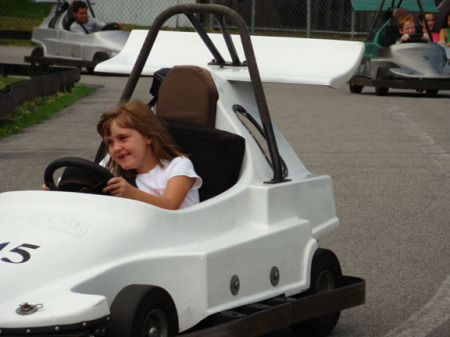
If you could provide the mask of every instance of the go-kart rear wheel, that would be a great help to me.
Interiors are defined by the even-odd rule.
[[[379,86],[375,87],[375,89],[376,95],[381,96],[386,96],[388,92],[389,88],[385,87],[377,87]]]
[[[317,249],[313,257],[311,273],[311,284],[310,288],[306,293],[306,295],[312,295],[332,290],[340,286],[342,282],[342,273],[339,261],[336,256],[332,251],[325,249]],[[324,337],[329,335],[334,329],[340,317],[340,311],[293,325],[290,327],[293,332],[300,337]]]
[[[364,86],[361,85],[349,84],[349,89],[351,93],[361,93]]]
[[[171,297],[166,291],[159,287],[143,285],[130,285],[121,290],[114,300],[111,306],[111,320],[107,327],[106,336],[109,337],[169,337],[176,336],[178,332],[178,318],[175,306]]]
[[[381,67],[377,69],[377,73],[376,78],[378,80],[385,80],[389,78],[388,72],[389,74],[389,68],[385,67]],[[375,86],[375,91],[378,96],[383,96],[387,95],[389,88],[387,87]]]

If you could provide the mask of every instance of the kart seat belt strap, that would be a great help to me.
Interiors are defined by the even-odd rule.
[[[79,24],[85,32],[87,34],[89,34],[89,32],[83,24],[77,21],[77,24]]]

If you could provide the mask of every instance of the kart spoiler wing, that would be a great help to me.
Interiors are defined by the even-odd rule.
[[[281,37],[252,36],[251,40],[254,48],[262,82],[322,85],[337,87],[347,82],[355,72],[363,55],[364,49],[364,43],[360,42]],[[223,78],[230,81],[250,81],[249,71],[245,64],[237,65],[218,65],[211,61],[213,57],[211,53],[195,32],[184,32],[160,31],[154,45],[151,53],[142,71],[142,75],[152,76],[155,71],[161,68],[182,64],[196,65],[205,68]],[[132,70],[147,35],[147,30],[133,30],[130,35],[124,47],[118,55],[96,66],[95,71],[103,73],[130,74]],[[207,34],[222,55],[226,53],[226,43],[221,34]],[[236,47],[237,54],[242,60],[244,53],[238,35],[231,34],[231,38]]]

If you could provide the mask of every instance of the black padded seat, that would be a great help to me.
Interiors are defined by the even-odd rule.
[[[199,191],[200,201],[209,199],[227,190],[235,184],[238,180],[243,160],[245,149],[245,139],[239,135],[209,127],[205,125],[185,120],[164,118],[163,121],[174,139],[181,149],[191,160],[198,175],[202,178],[203,182],[202,186]]]
[[[386,26],[385,35],[385,46],[387,47],[396,43],[397,39],[398,39],[401,37],[401,33],[399,31],[399,27],[398,29],[397,25],[388,25]]]
[[[227,190],[237,182],[241,168],[245,150],[245,139],[238,135],[215,128],[216,111],[218,96],[218,91],[209,71],[203,68],[194,66],[176,66],[169,71],[165,70],[162,82],[157,93],[157,104],[156,115],[165,121],[170,133],[183,152],[187,154],[193,163],[197,174],[203,179],[203,184],[199,191],[201,201],[211,198]]]
[[[75,20],[75,19],[70,8],[63,14],[63,16],[61,20],[62,27],[66,30],[70,31],[70,27],[71,25]]]

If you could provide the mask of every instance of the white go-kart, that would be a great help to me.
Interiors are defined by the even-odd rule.
[[[91,73],[98,63],[117,55],[124,46],[129,36],[129,32],[116,29],[118,23],[107,23],[101,31],[95,32],[88,34],[82,34],[70,31],[70,26],[75,20],[72,15],[67,0],[32,0],[36,2],[50,2],[54,3],[52,10],[39,26],[34,28],[32,32],[32,42],[41,45],[33,50],[30,56],[25,57],[25,61],[40,66],[45,69],[51,66],[61,66],[86,67]],[[88,7],[90,16],[95,16],[90,0],[86,0]]]
[[[159,15],[148,32],[134,31],[120,55],[97,65],[97,72],[131,73],[120,100],[130,100],[140,75],[154,75],[154,110],[165,122],[185,153],[189,154],[204,183],[200,191],[201,203],[182,210],[169,211],[141,202],[102,194],[102,187],[111,174],[98,164],[78,158],[62,158],[50,163],[45,172],[45,183],[56,191],[21,191],[0,193],[0,290],[0,336],[94,336],[147,337],[162,336],[257,336],[279,329],[289,327],[300,336],[326,336],[335,328],[341,310],[365,303],[365,282],[360,278],[342,275],[339,261],[333,252],[318,246],[318,240],[338,227],[332,184],[330,176],[309,173],[284,137],[272,123],[263,91],[262,81],[336,86],[346,83],[354,72],[363,54],[364,43],[281,38],[250,37],[241,18],[230,8],[214,5],[179,5],[168,9]],[[198,32],[158,32],[164,22],[174,14],[186,14]],[[198,14],[208,13],[217,17],[223,34],[207,34],[196,19]],[[59,167],[66,167],[57,186],[53,174]],[[240,35],[228,34],[228,22]],[[333,59],[322,60],[333,49]]]

